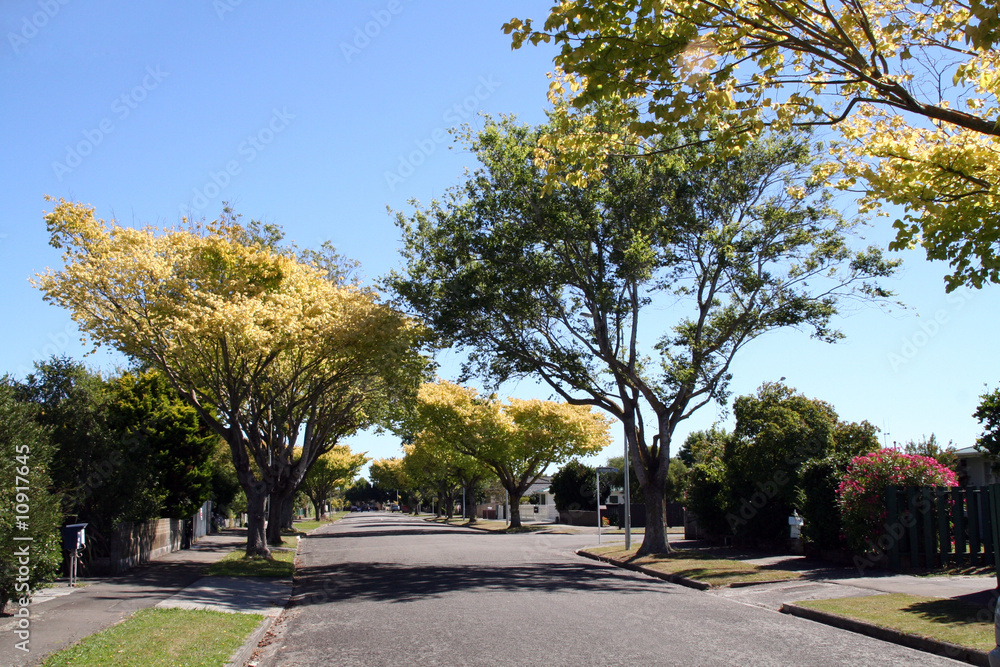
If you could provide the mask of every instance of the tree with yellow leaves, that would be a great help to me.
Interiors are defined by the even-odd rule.
[[[417,352],[422,333],[416,324],[378,301],[374,292],[333,280],[329,268],[301,259],[290,249],[277,248],[274,236],[264,240],[229,214],[212,223],[190,223],[179,229],[131,228],[95,218],[93,208],[61,200],[45,217],[53,246],[64,250],[62,270],[48,270],[35,279],[46,300],[67,308],[82,331],[97,345],[107,345],[160,370],[209,427],[228,442],[238,479],[247,496],[249,521],[246,556],[271,557],[264,535],[264,503],[269,494],[279,500],[294,493],[310,466],[343,436],[390,416],[379,402],[391,391],[394,404],[419,385],[425,362]],[[293,449],[301,436],[302,454],[296,458]]]
[[[511,399],[505,404],[492,397],[480,397],[475,390],[444,381],[423,384],[419,390],[416,423],[420,428],[415,440],[429,450],[442,452],[448,449],[479,461],[496,475],[511,499],[510,528],[521,528],[519,500],[550,464],[560,464],[574,456],[597,454],[610,443],[608,420],[601,413],[591,412],[590,407],[550,401]]]
[[[323,505],[337,486],[343,485],[351,481],[369,459],[362,453],[354,454],[348,445],[336,445],[319,457],[306,474],[300,486],[300,490],[306,494],[314,505],[316,521],[320,521]]]
[[[505,27],[516,49],[526,42],[554,42],[562,47],[554,62],[568,77],[554,80],[552,91],[564,129],[595,111],[610,130],[601,135],[590,132],[554,132],[546,148],[548,156],[567,156],[575,171],[559,174],[569,181],[602,170],[609,155],[677,128],[687,128],[736,152],[768,128],[784,131],[805,125],[838,127],[844,139],[831,146],[843,169],[841,188],[860,182],[867,188],[862,207],[878,209],[885,203],[900,205],[905,212],[896,222],[896,250],[920,242],[930,258],[950,261],[947,289],[1000,281],[1000,159],[1000,105],[1000,51],[994,50],[1000,20],[995,2],[945,0],[846,0],[818,3],[771,0],[673,0],[607,3],[590,0],[567,0],[556,4],[540,30],[529,20],[512,19]],[[832,167],[820,176],[833,177]]]

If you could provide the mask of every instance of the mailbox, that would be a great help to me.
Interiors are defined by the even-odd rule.
[[[85,548],[85,529],[88,523],[80,523],[67,525],[62,528],[63,544],[65,550],[72,551]]]

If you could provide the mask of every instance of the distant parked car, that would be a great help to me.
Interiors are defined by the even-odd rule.
[[[357,506],[351,506],[350,511],[353,512],[357,512],[361,511],[359,507]]]

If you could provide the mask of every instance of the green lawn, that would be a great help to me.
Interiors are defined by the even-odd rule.
[[[517,533],[534,532],[550,528],[548,525],[538,525],[528,524],[515,529],[509,529],[506,521],[477,519],[474,524],[469,524],[467,520],[460,517],[449,519],[445,517],[433,517],[424,519],[427,521],[465,527],[472,527],[493,532],[502,533]]]
[[[334,512],[329,514],[326,519],[322,521],[306,520],[294,522],[293,527],[297,532],[305,533],[328,523],[335,522],[350,513],[346,511],[341,511],[339,512]]]
[[[294,572],[294,566],[295,550],[287,551],[272,550],[273,561],[261,558],[245,558],[243,549],[231,552],[218,561],[210,565],[206,573],[207,576],[238,576],[291,578]]]
[[[885,594],[871,596],[797,602],[796,605],[870,623],[885,628],[889,628],[987,652],[995,647],[993,620],[985,620],[987,613],[981,613],[982,609],[957,600],[921,597],[903,594]]]
[[[122,667],[222,667],[263,619],[262,615],[195,610],[146,608],[140,610],[124,621],[106,630],[88,637],[76,644],[50,656],[43,662],[43,667],[105,667],[111,665]]]
[[[794,579],[802,576],[797,572],[759,566],[736,560],[717,558],[703,551],[676,551],[670,554],[663,555],[636,557],[638,545],[626,551],[621,544],[604,547],[594,547],[583,550],[588,553],[618,560],[645,567],[658,572],[676,575],[706,583],[714,587],[723,587],[733,584],[745,584]]]

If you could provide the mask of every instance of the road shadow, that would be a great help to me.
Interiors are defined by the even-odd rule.
[[[403,565],[387,563],[347,563],[335,565],[298,568],[296,573],[292,607],[343,601],[409,602],[456,592],[489,591],[535,593],[584,592],[611,595],[646,593],[649,589],[645,582],[622,574],[617,570],[581,563],[525,565],[494,567],[471,565],[434,566],[430,565]],[[667,594],[674,592],[670,587],[656,587]]]
[[[351,530],[358,529],[357,532],[334,532],[312,533],[302,539],[351,539],[381,537],[444,535],[451,537],[464,536],[480,536],[486,533],[469,531],[459,528],[429,527],[401,528],[386,529],[384,525],[370,524],[377,529],[365,529],[368,527],[361,525],[350,525]]]

